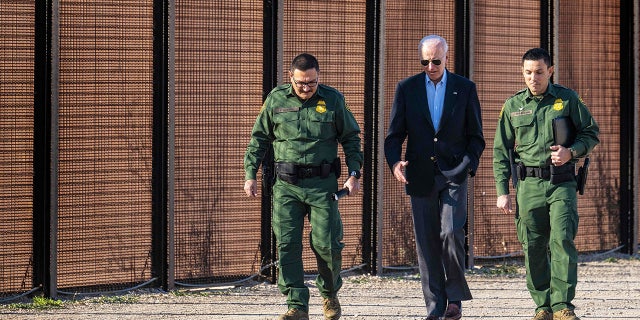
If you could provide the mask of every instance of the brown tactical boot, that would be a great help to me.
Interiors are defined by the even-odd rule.
[[[575,314],[573,310],[567,309],[563,309],[553,313],[553,320],[581,320]]]
[[[309,320],[309,318],[308,313],[302,310],[294,308],[291,308],[284,314],[279,317],[279,320]]]
[[[545,310],[542,310],[536,313],[536,315],[530,320],[553,320],[554,317],[553,316],[549,311]]]
[[[336,320],[340,318],[341,316],[341,307],[337,297],[333,297],[335,298],[324,298],[323,301],[323,309],[325,320]]]

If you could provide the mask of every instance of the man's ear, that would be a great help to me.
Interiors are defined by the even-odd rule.
[[[554,66],[550,66],[548,69],[549,73],[550,78],[553,74],[554,70]]]

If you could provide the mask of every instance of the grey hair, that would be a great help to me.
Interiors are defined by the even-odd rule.
[[[418,49],[419,49],[419,54],[421,54],[422,50],[423,47],[428,43],[433,42],[438,43],[436,44],[444,49],[444,53],[447,54],[448,52],[448,45],[445,39],[442,37],[438,35],[428,35],[421,39]]]

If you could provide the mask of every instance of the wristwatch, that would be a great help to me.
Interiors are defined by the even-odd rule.
[[[356,179],[360,179],[361,175],[360,171],[358,170],[354,170],[350,172],[349,176],[351,177],[355,177]]]
[[[578,156],[577,152],[574,148],[570,147],[572,148],[569,148],[570,154],[571,152],[572,159],[575,158],[579,157]]]

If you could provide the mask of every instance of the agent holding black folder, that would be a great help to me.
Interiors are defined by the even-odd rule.
[[[516,200],[516,226],[518,238],[523,247],[527,274],[527,287],[536,305],[535,315],[531,320],[574,320],[579,319],[574,312],[573,300],[577,282],[577,262],[578,254],[574,242],[578,227],[578,221],[575,166],[579,159],[588,155],[598,143],[599,128],[582,100],[575,91],[549,81],[553,73],[550,55],[544,49],[534,48],[526,52],[522,58],[522,71],[527,87],[506,100],[500,115],[494,142],[493,167],[497,193],[497,207],[508,214],[513,212],[509,191],[509,182],[514,167],[517,175]],[[510,151],[514,163],[510,163]]]

